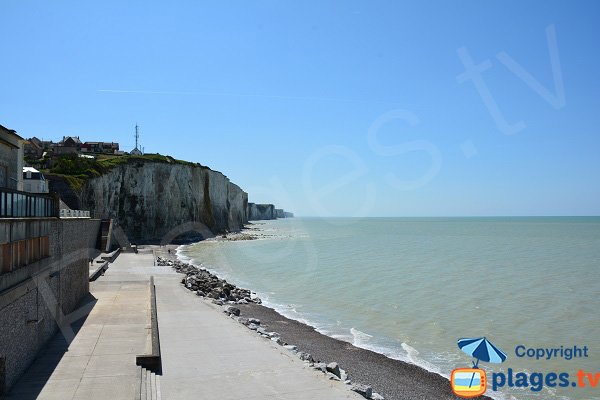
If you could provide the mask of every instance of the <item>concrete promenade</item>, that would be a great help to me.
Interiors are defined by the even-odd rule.
[[[342,383],[328,380],[325,375],[309,368],[295,355],[271,341],[262,337],[225,315],[222,308],[201,299],[191,292],[181,287],[180,281],[183,275],[174,273],[173,275],[161,275],[155,278],[163,369],[161,381],[163,399],[193,399],[248,400],[269,399],[292,400],[320,399],[325,400],[364,399]]]
[[[276,399],[287,400],[312,398],[325,400],[362,399],[359,395],[349,390],[343,383],[328,380],[322,373],[315,372],[290,352],[251,331],[222,313],[221,308],[199,298],[180,286],[181,276],[167,267],[155,267],[152,251],[142,251],[138,254],[122,253],[101,278],[91,284],[88,305],[91,310],[86,318],[73,325],[76,336],[69,346],[59,332],[9,394],[7,399],[78,399],[85,400],[106,399],[115,400],[135,398],[140,385],[139,369],[135,364],[136,355],[147,353],[150,345],[149,326],[149,301],[148,280],[151,275],[155,276],[163,374],[160,378],[162,399],[186,400],[191,399]]]
[[[122,254],[110,267],[106,274],[90,284],[90,295],[79,311],[84,317],[72,325],[74,339],[69,345],[64,337],[70,335],[69,330],[59,331],[8,395],[6,400],[23,399],[40,399],[57,400],[74,399],[89,400],[102,399],[119,400],[123,399],[132,400],[139,387],[139,370],[136,366],[136,355],[144,353],[148,344],[148,311],[149,303],[148,276],[152,271],[146,272],[146,267],[152,270],[153,259],[151,255]]]

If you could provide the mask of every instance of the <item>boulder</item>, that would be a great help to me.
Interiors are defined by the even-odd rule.
[[[314,368],[315,370],[319,370],[325,373],[327,372],[326,367],[328,366],[324,363],[314,363],[313,369]]]
[[[233,307],[228,307],[227,311],[231,314],[236,315],[234,316],[239,316],[241,312],[239,308]]]
[[[304,352],[299,352],[298,355],[299,358],[304,361],[309,361],[307,362],[313,363],[314,361],[313,357],[309,354]]]
[[[364,397],[368,399],[370,399],[372,395],[372,387],[367,385],[359,384],[355,384],[351,386],[351,390],[360,394]]]
[[[326,374],[329,380],[341,381],[339,380],[341,379],[337,376],[329,372],[326,373],[328,374]]]
[[[326,367],[327,372],[329,372],[335,375],[336,377],[341,378],[341,375],[339,365],[335,362],[331,362],[333,363],[329,363]]]

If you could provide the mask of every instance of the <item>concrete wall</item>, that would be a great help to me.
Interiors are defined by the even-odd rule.
[[[23,179],[23,191],[33,193],[49,193],[48,184],[46,180],[36,179]]]
[[[35,358],[38,352],[59,328],[57,324],[65,316],[74,311],[81,300],[89,291],[89,259],[97,254],[96,248],[101,221],[89,219],[47,219],[43,220],[1,219],[0,224],[0,243],[21,238],[25,235],[38,234],[48,234],[50,243],[50,257],[44,259],[9,273],[0,275],[0,388],[4,385],[7,392]],[[4,366],[4,377],[1,375]]]
[[[11,189],[19,190],[23,190],[23,179],[22,177],[24,161],[23,144],[23,140],[18,136],[1,126],[0,127],[0,151],[0,167],[4,171],[0,171],[0,187],[7,187]],[[11,146],[1,141],[3,141],[13,144]]]

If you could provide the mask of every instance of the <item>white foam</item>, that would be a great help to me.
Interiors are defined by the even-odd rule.
[[[373,336],[352,327],[350,331],[353,337],[353,345],[359,347],[368,343]]]

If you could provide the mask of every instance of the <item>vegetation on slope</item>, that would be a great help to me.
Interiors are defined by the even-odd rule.
[[[89,179],[101,176],[117,166],[139,162],[153,162],[194,166],[203,168],[207,168],[198,163],[194,163],[186,161],[174,159],[173,157],[156,154],[134,155],[100,155],[96,158],[81,157],[76,154],[69,154],[54,158],[51,168],[42,171],[49,175],[63,177],[75,191],[79,191]]]

